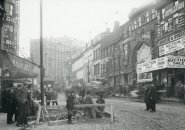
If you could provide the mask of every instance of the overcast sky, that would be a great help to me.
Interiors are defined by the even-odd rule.
[[[80,40],[87,41],[105,30],[106,26],[108,26],[112,31],[113,24],[115,20],[119,20],[121,25],[128,20],[128,15],[132,8],[137,7],[151,0],[43,0],[43,34],[46,38],[51,36],[56,37],[66,35]],[[29,57],[29,47],[30,39],[35,38],[39,38],[40,34],[40,26],[39,0],[20,0],[20,49],[24,51]],[[116,12],[120,12],[117,15]],[[107,25],[105,23],[109,23]]]

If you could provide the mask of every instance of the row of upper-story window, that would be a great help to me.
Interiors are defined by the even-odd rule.
[[[125,27],[124,26],[123,33],[123,37],[125,38],[131,35],[131,32],[136,29],[140,27],[149,22],[157,17],[157,13],[156,9],[151,9],[153,10],[149,10],[144,13],[135,19],[131,21],[130,20],[130,25],[129,25]]]
[[[184,2],[174,1],[176,2],[173,2],[167,5],[163,8],[159,10],[159,14],[158,18],[159,17],[157,22],[158,24],[157,28],[157,32],[158,38],[160,38],[166,35],[167,35],[172,32],[185,28],[185,13]],[[168,11],[165,11],[166,10]]]
[[[184,8],[184,1],[180,0],[182,1],[179,0],[175,0],[177,1],[173,1],[168,4],[166,4],[164,8],[159,9],[158,11],[161,15],[160,14],[160,19],[163,20],[169,16],[173,14],[177,11],[183,8]]]
[[[101,50],[99,49],[94,50],[94,60],[103,59],[107,57],[111,57],[110,56],[120,53],[118,54],[125,54],[123,55],[127,57],[128,49],[128,44],[123,44],[120,42],[121,43],[117,43],[109,46]]]

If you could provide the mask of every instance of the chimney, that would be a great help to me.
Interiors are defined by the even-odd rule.
[[[110,28],[106,28],[106,32],[109,33],[110,33]]]
[[[114,25],[113,32],[117,31],[118,29],[119,31],[120,26],[119,21],[114,21]]]

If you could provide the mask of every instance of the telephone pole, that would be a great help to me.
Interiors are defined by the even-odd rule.
[[[43,78],[43,30],[42,19],[43,21],[42,16],[42,0],[40,0],[40,80],[41,94],[41,105],[44,105],[44,93]]]

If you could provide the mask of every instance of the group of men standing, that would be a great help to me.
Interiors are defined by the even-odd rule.
[[[22,86],[21,84],[16,87],[10,86],[10,87],[5,89],[2,94],[2,100],[3,112],[6,112],[7,114],[7,124],[11,124],[17,122],[16,125],[17,126],[19,127],[26,126],[28,125],[27,118],[29,116],[35,115],[37,111],[38,108],[37,107],[34,103],[31,96],[31,85],[24,83]],[[14,119],[13,121],[13,117],[14,115]]]
[[[156,88],[153,83],[149,83],[151,84],[146,84],[145,87],[146,87],[144,95],[144,101],[146,104],[146,110],[151,110],[152,112],[156,112],[156,108],[157,96],[157,92]]]
[[[69,124],[73,124],[72,120],[72,116],[74,115],[75,108],[75,104],[93,104],[93,100],[91,96],[91,92],[89,91],[86,92],[83,88],[79,94],[79,99],[77,99],[75,94],[74,91],[71,91],[68,93],[67,94],[66,107],[68,111],[68,122]],[[83,108],[85,116],[85,117],[94,118],[101,118],[103,116],[105,107],[103,106],[100,106],[96,107],[87,107]],[[101,94],[99,94],[96,103],[101,104],[105,104],[105,100],[103,99],[103,95]]]

